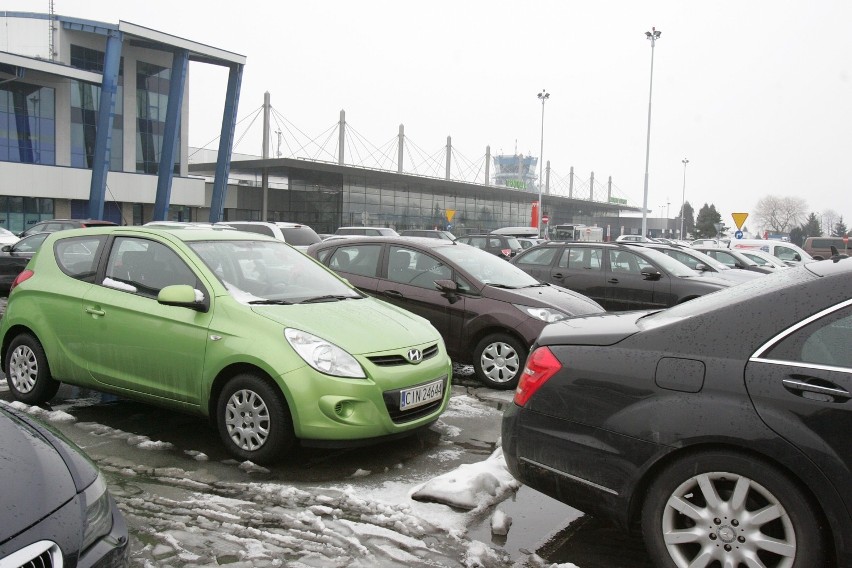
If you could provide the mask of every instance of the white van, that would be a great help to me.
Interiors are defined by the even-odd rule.
[[[778,240],[750,239],[733,239],[730,243],[729,248],[733,249],[748,250],[761,250],[770,254],[789,264],[799,264],[803,262],[814,260],[813,257],[801,248],[792,243]]]

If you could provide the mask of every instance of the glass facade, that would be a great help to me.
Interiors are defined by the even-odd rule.
[[[486,190],[467,195],[455,190],[448,191],[435,182],[419,182],[381,181],[375,176],[346,175],[292,170],[285,189],[270,187],[268,195],[268,220],[273,221],[287,221],[307,224],[320,233],[331,233],[341,226],[359,225],[405,229],[449,229],[457,235],[474,232],[488,231],[507,226],[530,226],[532,203],[537,195],[522,193],[507,197],[502,190],[499,196],[489,197]],[[224,220],[260,220],[262,213],[261,188],[239,185],[238,190],[238,208],[224,210]],[[568,220],[578,216],[592,222],[613,211],[584,203],[567,203],[544,209]]]
[[[0,225],[14,233],[18,234],[38,222],[54,218],[54,200],[49,198],[38,198],[14,196],[0,196]]]
[[[71,166],[92,169],[101,88],[97,85],[71,80]],[[110,152],[110,171],[123,171],[123,59],[119,69],[118,85],[115,102],[114,116]],[[93,72],[102,73],[104,66],[104,52],[93,49],[71,45],[71,66]]]
[[[18,80],[0,85],[0,161],[54,165],[56,161],[55,122],[55,92],[53,88],[30,84]]]
[[[137,90],[136,172],[140,173],[157,174],[159,170],[159,160],[162,147],[169,94],[171,69],[139,61],[137,65]],[[179,153],[176,152],[174,169],[175,173],[179,173]]]

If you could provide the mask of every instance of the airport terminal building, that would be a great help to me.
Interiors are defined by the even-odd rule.
[[[341,225],[389,226],[397,229],[447,227],[459,234],[530,224],[538,192],[505,185],[473,183],[303,159],[230,156],[244,56],[123,21],[112,24],[49,14],[1,12],[0,41],[10,51],[0,51],[0,225],[16,233],[44,219],[99,217],[122,224],[140,224],[155,219],[194,221],[229,220],[283,220],[308,224],[320,232],[332,232]],[[218,151],[189,148],[188,96],[188,62],[221,65],[231,68]],[[636,211],[627,205],[545,194],[542,209],[552,223],[581,223],[610,227],[613,238],[636,220],[620,217],[623,211]]]

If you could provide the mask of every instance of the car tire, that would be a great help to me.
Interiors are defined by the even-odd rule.
[[[32,335],[28,333],[22,333],[13,338],[7,350],[5,364],[7,383],[13,397],[17,400],[30,405],[36,405],[44,403],[50,400],[56,395],[61,383],[52,378],[44,350],[40,342]]]
[[[520,342],[510,335],[503,333],[497,333],[486,336],[476,345],[473,355],[473,364],[477,378],[483,383],[491,388],[503,390],[514,389],[517,385],[525,364],[528,353],[528,349]]]
[[[760,565],[769,568],[814,568],[826,566],[822,534],[829,532],[816,508],[798,486],[771,464],[755,457],[736,453],[719,451],[691,455],[673,463],[660,473],[648,489],[642,510],[642,532],[650,555],[660,567],[679,568],[696,565],[707,566],[731,566]],[[746,562],[748,557],[758,557],[762,563]]]
[[[217,405],[217,425],[220,436],[230,453],[240,459],[259,464],[268,464],[280,461],[296,442],[291,415],[283,396],[277,386],[252,374],[240,374],[229,380],[220,394]]]

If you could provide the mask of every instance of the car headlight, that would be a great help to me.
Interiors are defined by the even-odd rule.
[[[83,491],[83,498],[85,509],[85,525],[81,550],[84,551],[98,539],[109,534],[112,529],[112,512],[106,483],[100,472],[95,481]]]
[[[540,307],[534,307],[519,305],[514,305],[520,310],[537,319],[550,323],[556,322],[568,318],[569,316],[563,312],[555,309]]]
[[[288,342],[304,361],[313,368],[322,373],[335,376],[354,378],[367,378],[361,366],[353,356],[339,347],[325,340],[306,332],[296,329],[288,328],[283,331]]]

